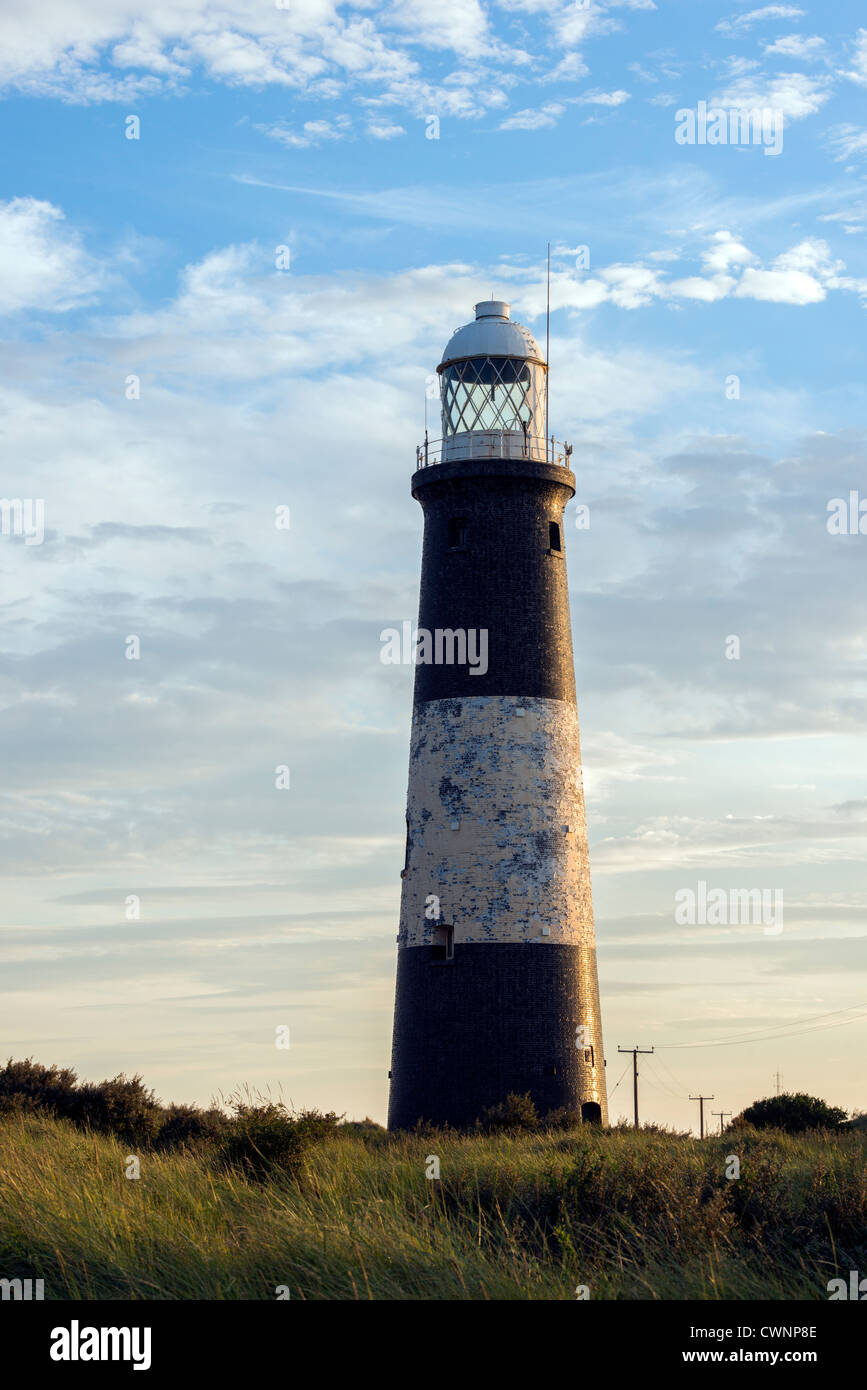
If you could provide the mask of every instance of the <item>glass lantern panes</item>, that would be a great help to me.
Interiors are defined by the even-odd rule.
[[[478,357],[454,362],[442,369],[442,425],[444,439],[470,432],[504,432],[544,445],[544,369],[538,364],[520,358],[502,357]]]

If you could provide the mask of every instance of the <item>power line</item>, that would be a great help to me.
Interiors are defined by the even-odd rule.
[[[674,1090],[664,1077],[657,1073],[655,1067],[650,1066],[651,1073],[656,1079],[656,1088],[661,1090],[668,1095],[679,1100],[685,1099],[686,1090],[678,1091]],[[654,1086],[654,1081],[647,1084]]]
[[[617,1082],[613,1088],[608,1094],[609,1098],[612,1096],[619,1086],[629,1070],[629,1066],[627,1065]]]
[[[660,1055],[656,1055],[654,1060],[656,1065],[661,1066],[667,1074],[669,1079],[675,1086],[679,1088],[679,1097],[682,1098],[687,1094],[691,1087],[682,1082],[680,1078],[676,1075]]]
[[[867,1017],[867,1006],[861,1004],[846,1010],[839,1010],[805,1019],[788,1030],[762,1033],[757,1031],[747,1035],[742,1035],[727,1039],[673,1044],[663,1044],[657,1046],[670,1050],[737,1045],[743,1045],[819,1031],[828,1031],[860,1021]],[[835,1023],[818,1024],[814,1027],[808,1028],[802,1025],[817,1019],[836,1017],[840,1013],[851,1012],[853,1008],[865,1011],[852,1018],[843,1019]]]

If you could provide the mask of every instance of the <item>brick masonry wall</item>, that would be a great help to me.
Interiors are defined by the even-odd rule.
[[[456,945],[453,963],[435,963],[430,946],[401,951],[399,957],[389,1116],[390,1129],[411,1128],[419,1119],[462,1126],[471,1125],[486,1107],[500,1102],[511,1092],[530,1093],[540,1114],[564,1106],[580,1113],[583,1105],[598,1106],[602,1124],[608,1121],[595,951],[573,945],[541,950],[528,945]],[[586,1030],[579,1043],[578,1027]]]
[[[487,630],[489,670],[482,676],[459,664],[417,665],[416,674],[389,1113],[391,1128],[410,1127],[419,1119],[465,1126],[510,1092],[530,1092],[540,1113],[564,1106],[608,1122],[565,557],[562,509],[575,490],[570,470],[526,460],[482,460],[420,469],[411,485],[426,514],[418,627],[428,630]],[[442,960],[442,927],[453,928],[454,958]],[[560,550],[551,545],[551,525],[559,528]],[[458,520],[463,534],[460,545],[451,543]]]
[[[562,511],[574,491],[574,475],[563,467],[502,460],[496,467],[511,472],[481,472],[482,464],[433,466],[414,476],[412,488],[425,513],[425,522],[418,627],[428,629],[485,629],[488,633],[488,670],[484,675],[470,674],[468,668],[455,665],[419,665],[416,670],[415,702],[465,695],[519,695],[575,701],[575,689]],[[449,547],[449,523],[457,518],[466,523],[466,542],[462,548]],[[549,524],[561,527],[561,551],[550,550]]]

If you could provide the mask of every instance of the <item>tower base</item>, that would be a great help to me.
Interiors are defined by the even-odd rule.
[[[530,1093],[540,1117],[563,1106],[590,1122],[607,1123],[606,1094],[599,1015],[595,950],[582,945],[526,943],[455,944],[453,961],[438,960],[436,946],[412,946],[399,951],[389,1122],[389,1129],[412,1128],[419,1120],[462,1128],[472,1126],[486,1108],[505,1100],[508,1093]]]

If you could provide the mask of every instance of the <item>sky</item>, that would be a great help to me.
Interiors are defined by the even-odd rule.
[[[0,13],[0,410],[4,497],[33,503],[1,536],[0,1052],[74,1067],[87,1079],[140,1072],[165,1100],[205,1102],[244,1083],[294,1103],[385,1120],[413,671],[380,661],[382,630],[416,618],[422,517],[408,487],[443,345],[491,293],[544,342],[546,245],[551,242],[550,430],[572,444],[579,491],[565,524],[611,1116],[632,1115],[628,1047],[656,1048],[641,1066],[641,1119],[696,1129],[699,1092],[731,1114],[780,1085],[867,1111],[867,852],[865,560],[867,553],[864,351],[867,297],[867,29],[858,3],[755,5],[734,0],[462,0],[458,3],[225,0],[42,0]],[[678,921],[677,903],[698,887],[782,894],[777,924]],[[743,141],[727,112],[765,111]]]

